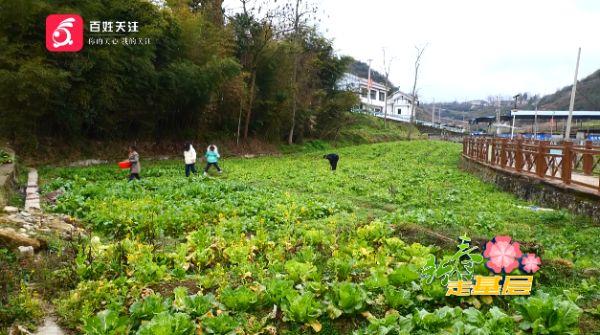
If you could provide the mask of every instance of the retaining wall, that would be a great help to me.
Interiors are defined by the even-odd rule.
[[[476,175],[484,181],[494,183],[503,190],[514,194],[525,200],[531,201],[541,206],[557,209],[566,209],[576,214],[590,216],[594,222],[600,223],[600,197],[592,192],[573,186],[566,185],[558,181],[544,180],[535,176],[524,175],[476,162],[462,156],[459,165],[460,168]]]

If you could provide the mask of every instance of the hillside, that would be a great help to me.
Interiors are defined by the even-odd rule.
[[[368,72],[369,66],[368,64],[358,60],[354,60],[349,67],[349,72],[360,77],[364,78],[368,78]],[[385,75],[377,71],[371,67],[371,76],[373,81],[377,82],[382,83],[386,82]],[[394,87],[393,83],[392,84],[388,79],[387,83],[389,87]]]
[[[575,110],[600,110],[600,69],[592,74],[578,82],[575,103]],[[545,110],[567,110],[569,107],[572,85],[569,85],[552,94],[543,97],[540,102],[540,109]]]
[[[471,102],[461,102],[456,101],[436,103],[436,108],[442,108],[442,117],[459,120],[463,118],[470,119],[485,116],[492,116],[496,114],[496,105],[492,103],[480,104],[474,104]],[[600,110],[600,69],[592,74],[583,79],[578,82],[575,104],[574,110],[579,110],[596,111]],[[568,110],[572,85],[569,85],[552,94],[547,95],[541,98],[538,106],[540,110]],[[521,94],[522,98],[518,104],[518,109],[533,110],[538,96],[523,92]],[[504,99],[501,103],[501,114],[507,114],[514,107],[514,103],[512,99]],[[431,104],[425,104],[424,107],[427,112],[424,113],[424,117],[430,116]]]

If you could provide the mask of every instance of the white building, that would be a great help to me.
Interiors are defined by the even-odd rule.
[[[382,83],[372,81],[369,89],[368,79],[360,77],[346,72],[338,84],[338,88],[349,90],[359,94],[360,102],[359,110],[366,111],[375,114],[385,114],[385,100],[387,87]],[[410,95],[397,90],[388,97],[387,106],[387,114],[393,118],[410,120],[411,106],[413,99]]]
[[[345,73],[338,85],[342,89],[350,90],[359,94],[360,100],[360,110],[364,110],[373,113],[383,113],[385,105],[386,86],[384,84],[373,81],[372,82],[369,89],[368,79],[359,77],[350,73]]]
[[[411,112],[413,101],[412,96],[401,91],[397,90],[388,97],[388,116],[399,119],[404,119],[408,121],[410,120]]]

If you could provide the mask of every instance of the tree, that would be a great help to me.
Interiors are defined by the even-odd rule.
[[[214,24],[218,26],[224,26],[224,17],[222,5],[224,0],[189,0],[189,7],[194,11],[201,11],[206,18]]]
[[[313,5],[306,0],[291,0],[291,2],[285,4],[281,11],[283,19],[282,34],[289,36],[293,61],[293,65],[291,79],[292,96],[291,101],[291,121],[290,130],[288,134],[288,144],[293,144],[294,133],[296,126],[296,117],[298,106],[297,101],[298,91],[298,65],[302,50],[300,43],[303,34],[310,22],[315,18],[310,15],[315,15],[317,10]]]
[[[245,109],[244,140],[248,139],[250,125],[255,96],[257,71],[260,59],[269,43],[273,40],[273,32],[270,12],[260,19],[256,19],[255,14],[248,10],[248,5],[251,0],[241,0],[244,12],[236,14],[230,21],[234,29],[237,49],[236,53],[246,73],[246,98],[240,101],[240,115],[239,113],[237,136],[239,141],[242,111]]]
[[[0,126],[0,136],[8,138],[18,148],[36,149],[38,143],[68,142],[72,147],[90,140],[197,140],[235,135],[239,140],[243,124],[246,139],[254,133],[269,139],[291,139],[323,134],[334,125],[353,98],[337,90],[336,83],[347,67],[347,60],[335,56],[331,43],[308,25],[312,12],[306,2],[300,0],[286,11],[291,16],[264,14],[249,8],[250,0],[241,0],[244,8],[224,21],[220,1],[188,0],[147,1],[143,0],[91,0],[58,4],[51,0],[0,0]],[[147,45],[87,45],[79,53],[50,53],[39,46],[45,35],[44,26],[37,23],[52,12],[77,12],[85,18],[134,18],[139,22],[140,32],[130,37],[149,38],[152,42]],[[276,25],[274,17],[286,24]]]
[[[417,52],[417,54],[414,65],[415,72],[414,73],[414,78],[411,96],[413,100],[411,106],[411,123],[415,123],[416,119],[415,118],[415,104],[417,103],[416,90],[419,71],[420,66],[421,58],[427,46],[427,44],[422,47],[415,46],[415,48]]]
[[[293,13],[294,18],[293,19],[293,33],[292,38],[293,66],[291,82],[292,90],[292,106],[291,127],[289,133],[288,140],[288,144],[292,144],[293,140],[294,132],[296,124],[297,98],[297,79],[298,63],[299,51],[293,50],[298,47],[298,40],[300,36],[300,19],[302,14],[299,9],[302,0],[295,0],[295,9]]]

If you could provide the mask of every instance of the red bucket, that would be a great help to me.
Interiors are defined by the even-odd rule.
[[[121,161],[123,162],[119,162],[118,165],[121,169],[127,169],[131,167],[131,162],[129,161]]]

